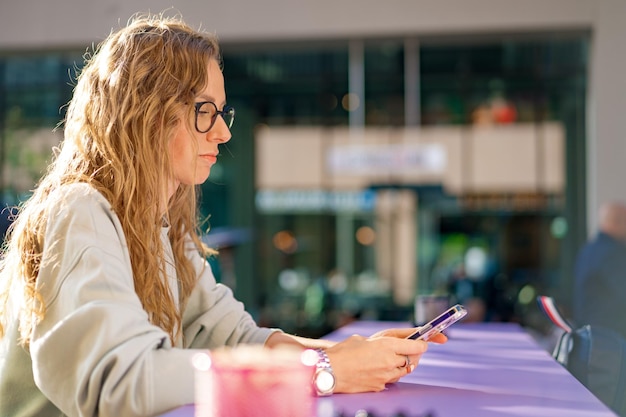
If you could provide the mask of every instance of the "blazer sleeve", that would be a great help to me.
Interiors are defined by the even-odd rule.
[[[46,232],[46,246],[37,284],[46,308],[45,316],[33,331],[30,348],[35,383],[44,395],[67,416],[145,416],[156,415],[194,400],[194,374],[191,360],[198,350],[173,348],[168,335],[158,326],[152,325],[135,292],[132,270],[124,236],[119,221],[104,198],[88,186],[75,186],[64,198],[60,208],[51,213]]]
[[[209,264],[197,251],[193,249],[189,251],[189,256],[200,278],[198,284],[192,293],[187,303],[183,319],[183,329],[186,347],[211,349],[222,346],[233,346],[241,343],[252,344],[263,344],[273,332],[281,330],[259,327],[244,307],[242,303],[234,298],[231,289],[224,285],[216,282]]]

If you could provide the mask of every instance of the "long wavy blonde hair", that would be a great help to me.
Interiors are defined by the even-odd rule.
[[[4,248],[0,294],[0,337],[4,334],[9,323],[9,305],[17,304],[21,341],[27,345],[33,328],[45,315],[45,308],[36,287],[44,246],[54,242],[44,242],[48,211],[48,196],[61,186],[73,183],[87,183],[103,194],[119,217],[126,237],[133,270],[135,290],[152,322],[165,330],[174,341],[180,331],[181,311],[197,280],[192,266],[185,256],[185,242],[189,236],[204,255],[212,253],[201,241],[198,234],[197,194],[194,186],[181,185],[170,199],[166,208],[162,203],[172,174],[167,144],[178,123],[186,123],[189,129],[195,94],[201,91],[208,82],[207,66],[211,59],[220,62],[218,43],[214,36],[194,30],[177,17],[166,17],[162,15],[135,15],[126,27],[112,33],[90,54],[85,54],[85,65],[79,75],[64,123],[64,138],[59,151],[30,199],[22,205]],[[177,308],[165,278],[164,251],[160,238],[165,213],[171,227],[169,235],[174,254],[179,283],[181,308]]]

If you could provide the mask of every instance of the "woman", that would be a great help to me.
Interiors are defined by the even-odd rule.
[[[178,19],[159,16],[144,16],[133,19],[128,26],[110,35],[88,59],[80,75],[66,115],[64,143],[31,198],[22,206],[5,249],[0,294],[0,330],[3,335],[1,356],[5,358],[0,371],[0,415],[21,416],[116,416],[155,415],[194,400],[192,357],[199,350],[254,342],[271,348],[285,344],[319,349],[320,363],[330,363],[335,379],[334,392],[378,391],[412,370],[428,347],[425,342],[404,339],[411,329],[392,329],[369,338],[353,336],[339,343],[301,338],[273,329],[259,328],[227,287],[217,284],[205,259],[211,252],[198,237],[195,186],[205,181],[219,154],[219,145],[230,141],[234,110],[227,105],[216,38],[193,30]],[[442,334],[434,341],[445,342]]]

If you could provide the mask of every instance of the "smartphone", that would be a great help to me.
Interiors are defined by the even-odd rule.
[[[429,322],[417,328],[416,331],[406,338],[408,339],[421,340],[427,340],[434,335],[441,332],[448,327],[462,318],[467,314],[467,310],[461,304],[457,304]]]

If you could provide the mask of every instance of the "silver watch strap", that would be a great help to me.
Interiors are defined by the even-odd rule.
[[[316,365],[318,369],[324,368],[332,371],[332,368],[328,356],[324,350],[320,348],[319,348],[315,350],[318,354],[318,360]]]

